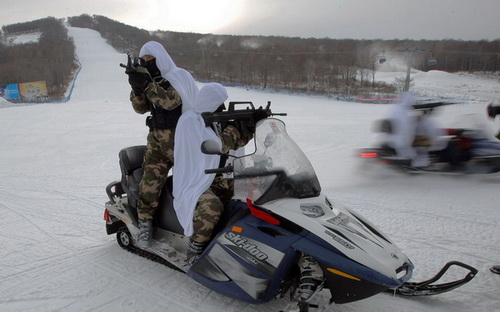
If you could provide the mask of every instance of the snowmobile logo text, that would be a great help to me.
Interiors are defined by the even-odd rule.
[[[257,259],[262,261],[268,258],[268,255],[258,249],[256,245],[248,243],[248,240],[232,232],[229,232],[225,234],[225,238],[232,242],[233,243],[237,246],[244,250]]]
[[[349,249],[354,249],[354,246],[353,246],[333,233],[327,230],[325,233],[330,236],[337,242],[345,247]]]

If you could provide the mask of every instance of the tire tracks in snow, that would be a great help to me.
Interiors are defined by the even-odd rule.
[[[49,257],[39,259],[36,266],[27,269],[20,273],[15,273],[1,277],[3,282],[0,288],[0,292],[4,298],[9,295],[9,291],[13,290],[14,294],[22,293],[22,290],[31,289],[29,286],[34,284],[41,285],[50,280],[56,278],[77,267],[80,262],[85,264],[88,259],[85,255],[93,253],[96,248],[102,247],[103,244],[82,248],[84,249],[74,251],[68,254],[67,252]]]
[[[20,217],[25,220],[35,228],[41,232],[45,236],[51,239],[55,239],[53,235],[41,227],[36,224],[38,223],[33,222],[30,218],[26,216],[22,213],[6,205],[0,203],[0,207],[4,208],[14,214]]]

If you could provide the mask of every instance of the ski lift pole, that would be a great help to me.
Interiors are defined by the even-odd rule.
[[[411,66],[412,62],[412,56],[413,52],[417,52],[426,51],[424,50],[419,48],[414,47],[403,49],[401,50],[397,50],[401,52],[406,52],[408,53],[407,58],[407,70],[404,88],[403,91],[405,92],[409,91],[410,83]]]
[[[375,56],[375,60],[373,62],[372,80],[372,88],[375,88],[375,79],[376,63],[382,64],[386,62],[385,51],[382,51],[382,54],[378,54]]]
[[[406,74],[405,85],[403,90],[404,92],[408,92],[409,90],[410,81],[411,63],[412,55],[412,51],[409,51],[407,58],[407,70]]]

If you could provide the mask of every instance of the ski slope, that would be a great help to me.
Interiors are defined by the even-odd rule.
[[[69,34],[74,38],[81,66],[69,102],[58,104],[14,105],[0,102],[0,240],[0,311],[164,311],[259,312],[278,311],[286,306],[288,300],[282,299],[263,305],[251,305],[222,296],[202,286],[180,273],[121,249],[113,236],[106,236],[102,209],[106,200],[105,185],[120,178],[118,153],[121,148],[145,143],[147,132],[143,116],[134,113],[128,99],[129,88],[125,74],[118,64],[126,60],[126,55],[118,53],[105,42],[96,31],[69,27]],[[388,105],[348,103],[319,97],[252,91],[241,88],[228,88],[231,100],[249,100],[260,106],[271,100],[273,111],[289,113],[284,119],[290,134],[310,158],[325,192],[329,197],[349,206],[366,217],[393,239],[415,264],[414,281],[427,279],[449,260],[458,260],[476,267],[480,272],[470,283],[451,292],[433,297],[402,298],[383,293],[358,302],[331,307],[330,311],[499,311],[500,275],[489,273],[489,266],[500,263],[500,235],[499,176],[409,176],[377,170],[369,171],[362,168],[354,155],[356,149],[370,146],[376,136],[371,130],[372,122],[385,115]],[[496,79],[428,72],[414,78],[415,89],[425,95],[445,94],[469,100],[465,103],[442,108],[437,117],[442,126],[451,125],[460,114],[477,112],[494,131],[500,123],[486,120],[485,107],[491,101],[500,102],[500,82]],[[402,73],[383,73],[393,77]],[[458,271],[454,277],[462,277]]]

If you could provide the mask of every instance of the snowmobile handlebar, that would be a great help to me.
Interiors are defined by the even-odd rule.
[[[233,171],[233,166],[231,165],[221,168],[211,169],[207,169],[203,172],[206,174],[217,174],[232,173]]]
[[[273,113],[270,108],[271,103],[272,102],[268,101],[267,105],[264,109],[262,106],[256,109],[253,103],[248,101],[241,101],[237,102],[230,102],[229,105],[228,110],[219,112],[215,112],[211,113],[207,112],[201,114],[205,122],[205,126],[210,126],[213,122],[226,123],[232,121],[241,121],[248,122],[252,124],[256,123],[261,119],[273,116],[286,116],[286,113]],[[239,106],[246,105],[246,108],[242,109],[234,109],[237,105]]]

